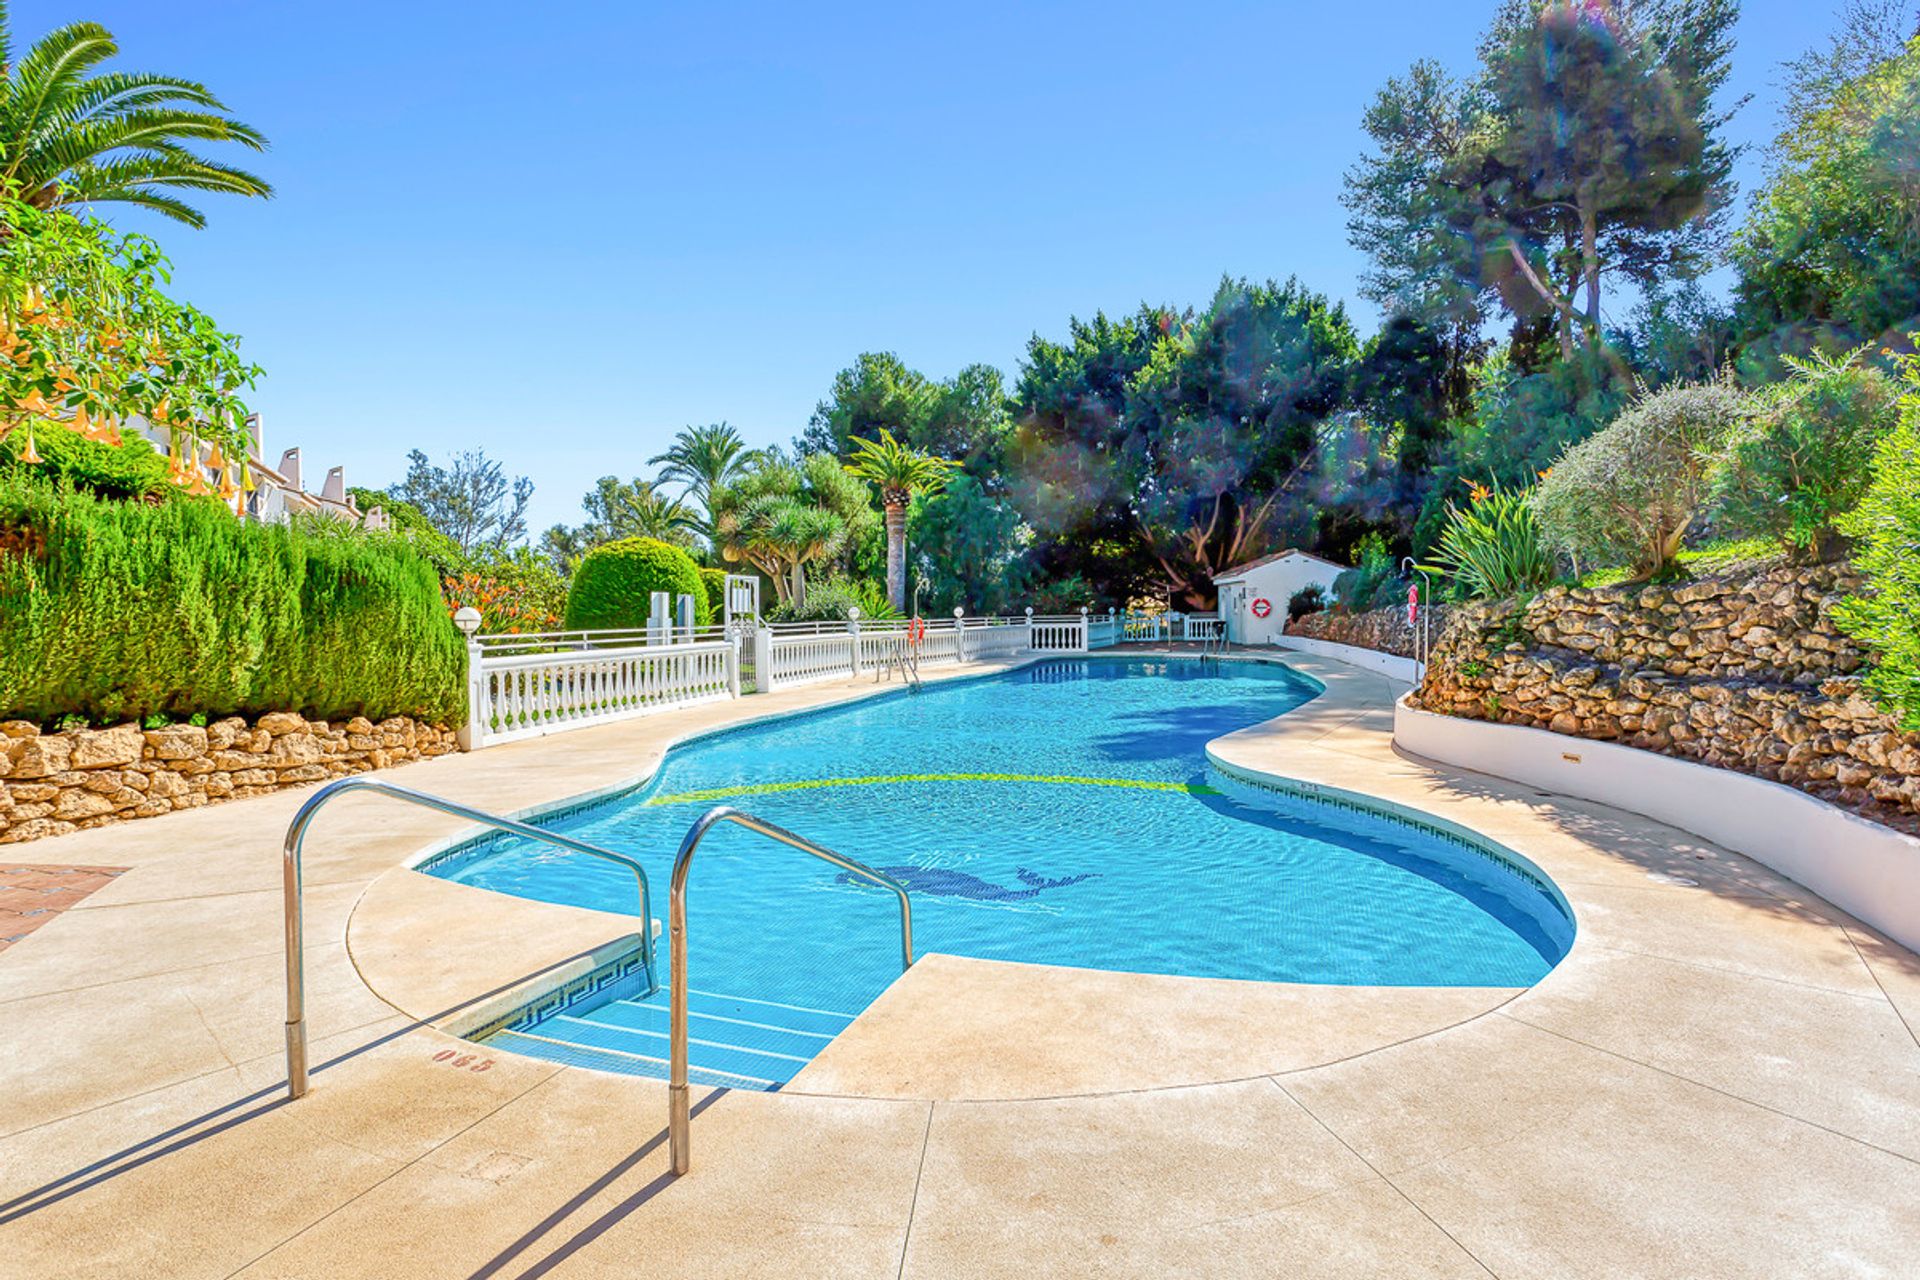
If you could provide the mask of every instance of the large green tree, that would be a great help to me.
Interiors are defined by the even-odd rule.
[[[203,84],[173,76],[100,70],[119,50],[113,35],[97,23],[79,22],[55,29],[16,58],[9,3],[0,0],[0,184],[40,210],[65,205],[124,203],[144,207],[191,226],[204,226],[205,216],[177,193],[207,191],[266,197],[273,189],[260,177],[192,151],[195,142],[232,142],[259,152],[268,144],[258,131],[232,117],[222,102]]]
[[[1027,517],[1048,540],[1075,553],[1072,562],[1054,564],[1056,577],[1080,572],[1108,599],[1151,590],[1192,608],[1213,603],[1213,575],[1313,527],[1313,479],[1329,417],[1342,406],[1348,370],[1360,347],[1344,309],[1294,281],[1257,283],[1225,279],[1206,311],[1192,318],[1146,308],[1128,321],[1074,322],[1069,345],[1034,338],[1020,386],[1022,434],[1018,449]]]
[[[1839,351],[1861,341],[1903,342],[1908,331],[1920,326],[1920,100],[1920,39],[1914,39],[1913,11],[1905,4],[1875,1],[1850,5],[1832,42],[1787,67],[1782,129],[1769,154],[1770,172],[1733,244],[1743,333],[1765,366],[1771,353],[1821,347]]]
[[[1432,63],[1422,63],[1384,88],[1365,118],[1373,148],[1347,176],[1350,238],[1374,263],[1366,285],[1371,296],[1441,326],[1475,326],[1494,296],[1519,320],[1547,319],[1562,357],[1603,345],[1607,282],[1636,285],[1697,274],[1711,266],[1731,193],[1732,149],[1718,136],[1728,112],[1716,101],[1728,73],[1736,0],[1506,0],[1494,17],[1473,76],[1455,81]]]
[[[805,605],[809,565],[830,564],[862,540],[878,523],[866,485],[846,472],[835,456],[814,453],[793,461],[773,450],[759,456],[746,472],[717,492],[713,508],[717,549],[726,561],[752,565],[772,579],[779,602]]]
[[[638,537],[666,543],[684,549],[692,547],[694,530],[702,525],[701,517],[686,503],[666,491],[661,480],[637,477],[625,482],[614,476],[603,476],[581,502],[588,519],[581,526],[554,525],[542,537],[542,548],[563,571],[571,571],[581,558],[598,546],[622,539]]]

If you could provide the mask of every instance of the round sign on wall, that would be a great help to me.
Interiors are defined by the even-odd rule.
[[[1272,611],[1271,602],[1264,598],[1256,598],[1251,605],[1251,610],[1255,617],[1262,619],[1269,617]]]

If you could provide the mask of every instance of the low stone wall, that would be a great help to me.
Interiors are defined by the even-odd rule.
[[[1906,734],[1865,696],[1858,671],[1864,656],[1830,621],[1831,606],[1859,585],[1845,564],[1802,568],[1788,566],[1671,586],[1550,590],[1525,603],[1509,601],[1460,608],[1441,639],[1413,705],[1445,714],[1539,727],[1572,736],[1617,742],[1791,784],[1906,831],[1920,830],[1920,735]]]
[[[25,841],[302,785],[455,751],[455,732],[400,717],[374,722],[359,717],[335,725],[289,713],[268,713],[251,724],[237,716],[203,727],[180,725],[144,730],[132,722],[108,729],[43,733],[29,721],[0,721],[0,844]]]
[[[1415,629],[1408,624],[1404,604],[1357,614],[1343,614],[1330,610],[1306,615],[1287,626],[1285,634],[1373,649],[1403,657],[1416,657]],[[1452,607],[1432,604],[1429,635],[1437,639],[1447,623]]]

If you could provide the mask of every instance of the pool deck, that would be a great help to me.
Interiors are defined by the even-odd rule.
[[[1909,1276],[1920,1262],[1920,959],[1761,866],[1650,820],[1401,757],[1390,745],[1394,683],[1335,661],[1292,655],[1328,692],[1287,716],[1215,741],[1214,754],[1234,767],[1370,795],[1487,835],[1544,868],[1572,903],[1580,931],[1567,959],[1527,991],[1316,987],[1126,975],[927,956],[780,1094],[695,1091],[692,1173],[667,1174],[664,1085],[476,1049],[442,1031],[518,991],[582,969],[585,954],[633,932],[630,918],[514,899],[408,872],[402,863],[461,824],[364,794],[339,801],[308,841],[306,956],[315,1073],[308,1097],[284,1101],[278,840],[305,793],[281,794],[61,837],[16,852],[38,866],[128,868],[0,954],[0,1277],[964,1276],[1061,1275],[1648,1277]],[[502,813],[646,776],[671,742],[699,729],[874,693],[849,681],[707,706],[411,765],[383,777]]]

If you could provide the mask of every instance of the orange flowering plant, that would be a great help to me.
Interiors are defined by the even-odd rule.
[[[0,442],[22,430],[29,434],[22,461],[36,461],[31,434],[36,421],[57,421],[90,440],[118,445],[123,423],[136,416],[167,431],[174,483],[199,490],[209,489],[207,474],[218,474],[222,495],[231,498],[237,477],[245,484],[244,422],[248,411],[239,394],[253,385],[260,370],[239,357],[238,339],[191,306],[166,296],[170,265],[154,241],[60,212],[40,210],[13,199],[0,198]]]

